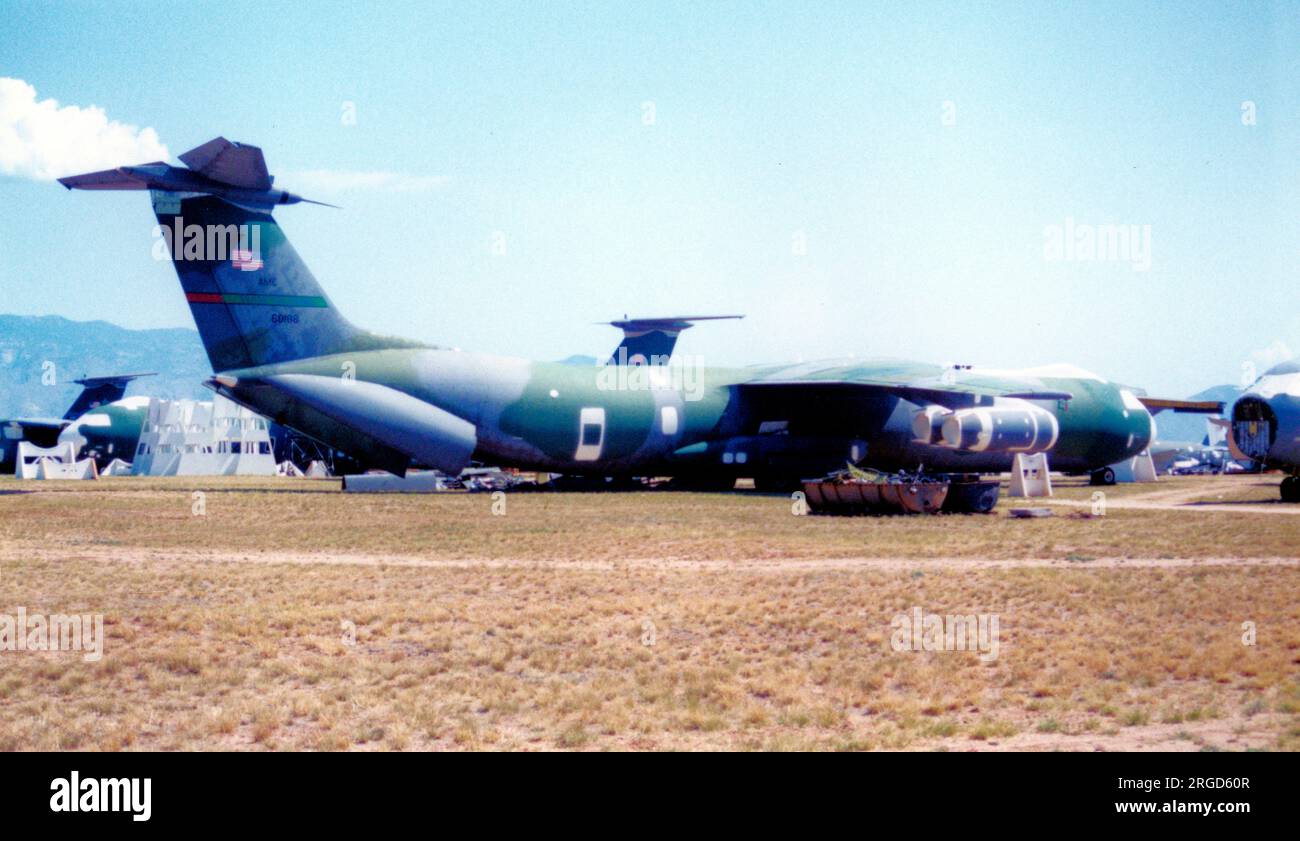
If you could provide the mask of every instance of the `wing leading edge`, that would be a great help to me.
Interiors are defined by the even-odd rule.
[[[772,390],[783,389],[813,397],[820,393],[853,391],[895,396],[919,404],[934,404],[950,409],[959,409],[991,403],[994,398],[1013,398],[1029,400],[1070,401],[1074,393],[1057,389],[1028,387],[1023,383],[1007,384],[977,377],[956,377],[950,368],[938,376],[928,375],[917,376],[915,372],[869,373],[864,370],[846,372],[841,369],[827,369],[822,371],[793,372],[779,371],[738,385],[738,389],[755,393]]]

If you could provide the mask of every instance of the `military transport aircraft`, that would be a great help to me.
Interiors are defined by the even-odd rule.
[[[1100,471],[1142,451],[1153,437],[1153,419],[1140,392],[1068,365],[1009,370],[861,359],[732,368],[669,365],[579,366],[460,351],[377,335],[352,325],[339,313],[271,215],[275,206],[311,201],[274,187],[260,148],[217,138],[179,156],[185,168],[157,162],[59,179],[69,189],[150,191],[154,211],[214,371],[206,385],[239,403],[387,471],[403,474],[413,462],[456,474],[472,460],[550,472],[604,476],[672,476],[725,487],[742,475],[772,487],[854,462],[885,470],[973,473],[1007,471],[1016,453],[1048,453],[1053,470]]]
[[[112,376],[83,378],[72,381],[84,388],[61,418],[19,418],[0,421],[0,473],[12,474],[15,469],[19,442],[26,441],[43,448],[52,447],[67,437],[70,429],[84,432],[74,439],[80,452],[85,445],[97,462],[105,463],[116,455],[130,460],[141,431],[148,406],[147,398],[123,398],[127,384],[133,380],[150,374],[131,374]]]
[[[1270,369],[1238,398],[1232,408],[1228,442],[1233,457],[1241,461],[1252,460],[1268,468],[1284,470],[1288,473],[1280,485],[1281,498],[1287,502],[1300,502],[1300,359],[1280,363]]]

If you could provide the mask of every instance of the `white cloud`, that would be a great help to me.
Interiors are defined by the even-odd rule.
[[[0,77],[0,174],[43,180],[120,166],[167,159],[171,156],[153,128],[142,128],[108,119],[101,107],[60,106],[55,99],[38,100],[35,88],[21,79]]]
[[[1278,364],[1294,358],[1295,354],[1286,343],[1278,339],[1266,347],[1252,352],[1250,362],[1258,372],[1264,372]]]
[[[277,185],[298,192],[313,190],[324,192],[337,192],[361,190],[392,192],[422,192],[439,188],[449,181],[448,176],[418,176],[380,170],[372,171],[337,170],[305,170],[286,173],[277,179]]]

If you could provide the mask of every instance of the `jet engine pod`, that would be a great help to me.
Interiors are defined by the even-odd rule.
[[[935,405],[929,405],[915,413],[912,423],[912,429],[915,440],[922,443],[931,444],[939,443],[942,436],[942,426],[945,419],[950,413],[948,409]]]
[[[942,445],[974,452],[1039,452],[1051,450],[1059,435],[1059,425],[1055,416],[1044,409],[1022,400],[1008,400],[986,408],[961,409],[948,414],[942,421]]]

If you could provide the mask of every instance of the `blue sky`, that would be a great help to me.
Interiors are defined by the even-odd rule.
[[[1300,350],[1297,225],[1300,137],[1300,6],[1293,4],[831,4],[357,4],[200,3],[189,6],[0,3],[0,76],[21,79],[61,105],[100,106],[111,120],[154,129],[173,156],[218,135],[262,146],[279,186],[343,206],[342,211],[301,205],[276,211],[281,224],[345,316],[370,329],[466,348],[544,359],[608,352],[617,335],[592,323],[620,316],[743,312],[746,320],[698,326],[678,346],[712,365],[873,354],[1005,366],[1071,361],[1106,376],[1177,396],[1240,377],[1241,364]],[[131,327],[192,325],[169,265],[150,259],[152,218],[141,194],[75,194],[21,174],[0,175],[0,311],[110,320]],[[1134,272],[1131,261],[1048,261],[1044,231],[1070,219],[1077,225],[1150,225],[1150,269]],[[1243,101],[1255,102],[1255,125],[1243,125]]]

